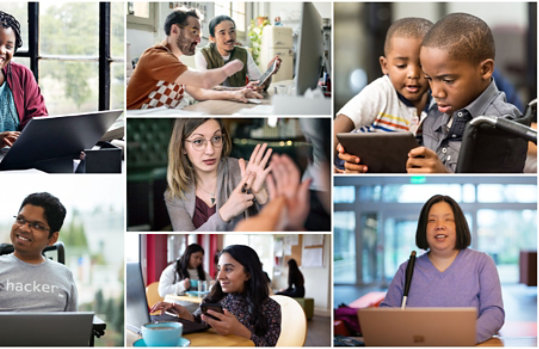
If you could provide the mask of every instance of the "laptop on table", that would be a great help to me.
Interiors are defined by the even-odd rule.
[[[477,309],[472,307],[453,308],[443,307],[430,307],[428,308],[408,308],[404,309],[396,308],[368,308],[358,309],[358,316],[361,329],[363,334],[365,345],[370,346],[475,346]]]
[[[92,333],[93,312],[51,312],[47,313],[39,312],[4,312],[0,314],[0,323],[1,335],[0,342],[2,346],[89,346]]]
[[[13,170],[35,168],[48,172],[73,172],[73,159],[78,158],[81,151],[92,148],[96,144],[118,117],[122,114],[123,110],[113,110],[58,116],[39,117],[31,119],[21,133],[18,139],[3,157],[0,163],[0,170]]]
[[[206,330],[209,328],[207,324],[185,320],[168,314],[156,315],[150,316],[142,274],[141,268],[139,263],[127,263],[126,270],[126,316],[125,318],[126,328],[132,332],[140,334],[142,325],[152,322],[181,322],[183,325],[183,334],[198,332]]]

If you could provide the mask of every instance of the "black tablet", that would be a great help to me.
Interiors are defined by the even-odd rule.
[[[412,149],[419,146],[413,134],[409,132],[372,132],[370,133],[338,133],[337,138],[347,153],[360,157],[361,163],[368,166],[368,173],[402,173],[406,172],[406,164],[408,157],[408,152]]]

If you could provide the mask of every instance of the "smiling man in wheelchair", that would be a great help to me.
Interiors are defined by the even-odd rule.
[[[72,273],[66,266],[46,258],[42,254],[44,249],[57,241],[67,210],[57,198],[46,192],[29,194],[23,201],[11,229],[10,238],[14,249],[13,253],[0,256],[0,312],[11,311],[33,311],[44,312],[77,311],[77,290]]]

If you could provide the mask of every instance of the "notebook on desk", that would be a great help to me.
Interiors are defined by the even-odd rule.
[[[208,329],[208,325],[201,323],[194,322],[177,318],[177,317],[166,314],[151,316],[148,312],[148,306],[144,284],[140,264],[136,263],[127,263],[126,272],[126,315],[125,320],[127,329],[135,333],[140,334],[141,325],[151,322],[166,322],[171,321],[183,323],[183,333],[185,334],[202,331]]]
[[[0,170],[8,170],[34,168],[40,168],[40,164],[46,165],[51,159],[70,158],[76,157],[83,150],[92,148],[121,114],[122,110],[113,110],[58,116],[39,117],[31,119],[21,133],[18,139],[3,157],[0,163]]]
[[[51,312],[47,313],[37,312],[18,312],[14,313],[0,313],[0,321],[1,335],[0,342],[2,346],[88,346],[92,333],[92,323],[94,314],[91,312]]]
[[[462,308],[432,307],[430,308],[408,308],[403,310],[399,308],[366,308],[358,309],[358,318],[366,346],[475,346],[476,324],[477,312],[475,308]]]

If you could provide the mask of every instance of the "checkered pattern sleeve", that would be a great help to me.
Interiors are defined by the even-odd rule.
[[[185,90],[185,85],[175,84],[175,80],[184,72],[189,68],[163,46],[156,46],[145,51],[141,57],[127,87],[127,109],[145,109],[165,106],[169,108],[175,108],[180,102],[183,97]]]

